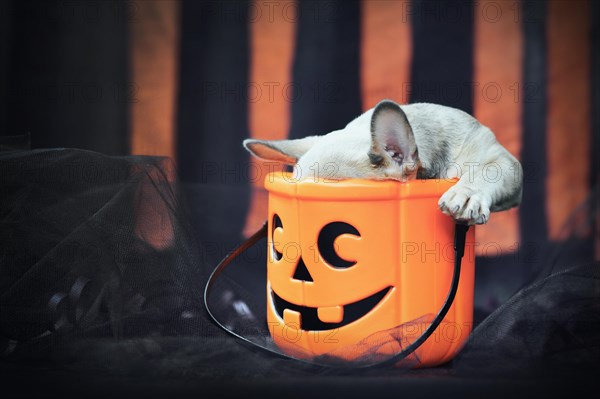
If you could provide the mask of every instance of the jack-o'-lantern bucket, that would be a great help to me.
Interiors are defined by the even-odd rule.
[[[405,182],[351,179],[342,181],[308,180],[296,181],[288,173],[270,173],[264,181],[268,192],[267,321],[271,337],[282,352],[295,357],[306,358],[331,355],[348,360],[356,360],[370,351],[392,355],[411,345],[429,328],[442,307],[447,306],[445,315],[415,352],[419,367],[441,364],[453,358],[464,344],[472,328],[474,279],[474,228],[466,232],[466,251],[460,266],[460,280],[456,283],[455,222],[437,208],[439,197],[454,184],[454,180],[416,180]],[[453,303],[445,305],[454,282]]]

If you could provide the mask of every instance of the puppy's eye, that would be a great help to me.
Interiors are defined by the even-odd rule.
[[[382,165],[384,161],[384,159],[381,155],[369,152],[368,155],[370,162],[373,167],[378,167]]]

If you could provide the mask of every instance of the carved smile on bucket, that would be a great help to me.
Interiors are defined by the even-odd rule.
[[[279,296],[271,289],[271,298],[274,308],[281,319],[286,320],[285,309],[299,314],[299,326],[301,330],[310,331],[322,331],[329,330],[345,326],[363,317],[375,307],[386,295],[390,291],[392,287],[387,287],[376,293],[359,301],[342,306],[322,308],[308,307],[290,303]]]

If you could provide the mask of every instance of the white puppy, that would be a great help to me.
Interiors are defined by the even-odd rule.
[[[420,103],[401,106],[391,100],[384,100],[352,121],[344,128],[322,136],[313,136],[295,140],[268,141],[248,139],[243,142],[246,149],[259,158],[286,163],[294,166],[294,176],[299,179],[315,177],[338,180],[349,178],[360,178],[380,180],[389,179],[397,180],[459,177],[459,182],[441,196],[438,204],[441,210],[456,220],[473,224],[485,224],[489,219],[490,211],[501,211],[519,205],[522,193],[522,169],[520,163],[502,146],[497,142],[493,133],[470,115],[457,109],[434,104]]]

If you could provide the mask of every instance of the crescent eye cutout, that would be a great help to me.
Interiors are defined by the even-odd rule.
[[[333,267],[341,269],[348,268],[355,265],[358,262],[344,259],[338,255],[334,246],[334,242],[340,235],[347,234],[351,234],[360,237],[360,234],[354,226],[344,222],[331,222],[322,228],[319,234],[317,243],[319,252],[324,260]]]
[[[271,242],[270,244],[272,253],[272,257],[277,261],[281,260],[283,254],[279,252],[275,249],[275,244],[273,236],[274,234],[275,229],[280,227],[283,228],[283,225],[280,217],[276,214],[275,215],[274,213],[273,218],[271,225]]]

